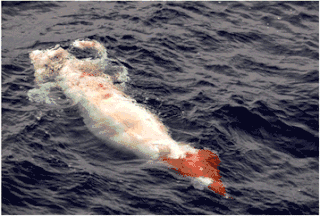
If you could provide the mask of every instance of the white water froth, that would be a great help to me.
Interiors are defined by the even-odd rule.
[[[199,190],[202,190],[208,187],[208,185],[209,185],[214,181],[210,178],[204,177],[196,177],[198,178],[194,178],[193,177],[192,182],[193,187]]]

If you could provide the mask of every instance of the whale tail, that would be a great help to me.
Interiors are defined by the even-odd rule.
[[[170,158],[166,156],[161,156],[160,159],[170,165],[171,169],[176,171],[183,176],[187,176],[196,178],[204,184],[211,190],[221,195],[225,196],[226,194],[225,188],[221,180],[220,181],[221,176],[220,176],[218,168],[220,161],[217,155],[209,150],[199,150],[195,153],[186,153],[185,157],[180,158],[176,159]]]

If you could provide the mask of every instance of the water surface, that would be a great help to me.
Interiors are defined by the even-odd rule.
[[[2,214],[319,214],[319,19],[318,2],[71,2],[32,2],[28,3],[2,2]],[[127,68],[131,80],[127,85],[126,93],[156,113],[169,129],[173,138],[178,141],[190,143],[197,148],[208,148],[218,152],[221,161],[220,172],[227,191],[234,199],[227,199],[208,190],[197,190],[191,181],[164,167],[152,164],[123,149],[117,149],[98,139],[86,128],[77,105],[72,103],[58,90],[51,92],[58,101],[56,106],[29,101],[27,94],[29,90],[35,88],[34,73],[28,54],[31,50],[51,48],[57,44],[65,47],[78,38],[96,39],[108,48],[108,55]]]

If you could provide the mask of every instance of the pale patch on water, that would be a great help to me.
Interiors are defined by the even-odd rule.
[[[199,190],[202,190],[208,187],[208,185],[209,185],[214,181],[210,178],[204,177],[196,177],[198,178],[194,178],[193,177],[192,182],[193,187]]]
[[[27,94],[30,101],[40,103],[45,103],[51,105],[56,105],[56,103],[51,91],[50,92],[51,88],[58,86],[56,82],[48,82],[40,85],[40,88],[36,88],[29,90]]]

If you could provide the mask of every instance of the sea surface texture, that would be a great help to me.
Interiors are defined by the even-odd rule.
[[[2,74],[2,138],[2,214],[278,214],[319,214],[319,2],[68,2],[2,2]],[[51,93],[57,104],[50,104],[29,100],[27,92],[36,87],[33,67],[28,55],[33,50],[53,48],[57,43],[66,49],[74,40],[87,38],[97,40],[107,47],[109,57],[115,59],[114,64],[126,66],[130,80],[126,85],[126,93],[156,114],[169,129],[171,135],[176,141],[188,143],[199,149],[209,149],[217,152],[221,161],[219,168],[227,192],[233,199],[227,198],[206,189],[200,189],[189,179],[179,175],[168,168],[139,157],[130,151],[112,146],[94,136],[86,127],[77,104],[73,104],[59,89],[53,89]],[[78,58],[89,57],[87,52]]]

